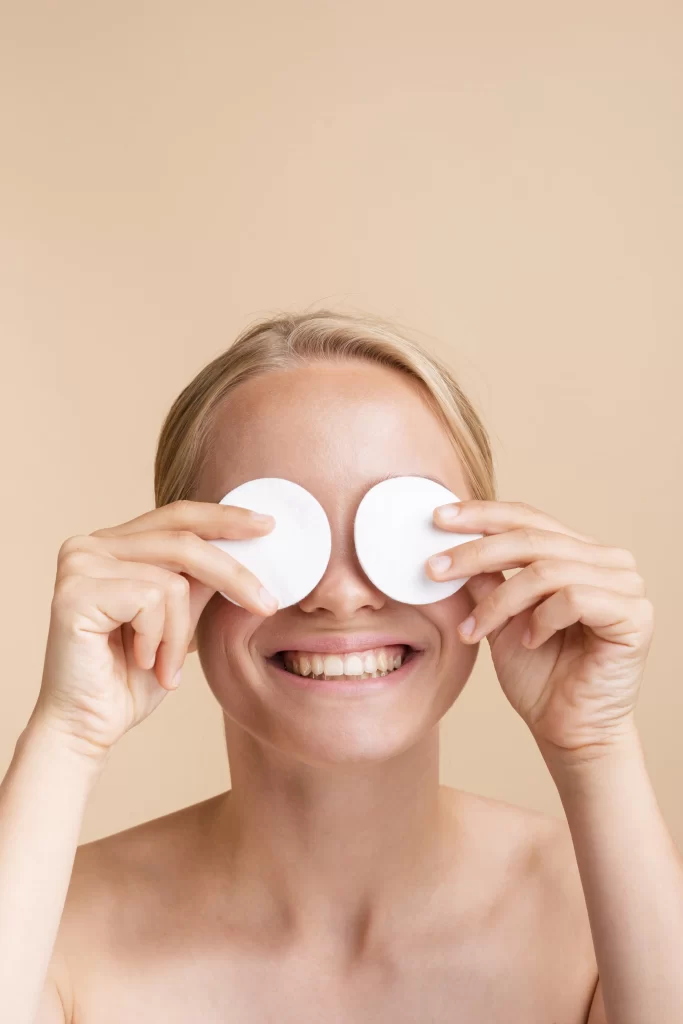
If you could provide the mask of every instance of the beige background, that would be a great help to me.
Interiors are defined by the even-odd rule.
[[[419,2],[192,2],[17,2],[0,4],[0,141],[3,500],[3,599],[0,770],[4,772],[39,688],[57,551],[64,538],[129,519],[152,506],[152,467],[157,431],[173,397],[247,322],[275,310],[329,305],[392,316],[430,344],[444,348],[493,434],[501,498],[532,503],[572,526],[635,552],[655,605],[657,625],[638,712],[650,773],[676,841],[683,846],[681,627],[681,253],[683,233],[683,10],[678,3]],[[98,837],[212,795],[229,786],[220,715],[192,654],[181,689],[120,743],[90,802],[82,840]],[[484,643],[475,673],[442,725],[444,782],[561,815],[559,800],[535,745],[497,686]]]

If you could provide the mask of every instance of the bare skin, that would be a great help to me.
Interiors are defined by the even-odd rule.
[[[63,546],[40,697],[0,792],[0,823],[17,841],[0,841],[0,992],[18,1024],[114,1024],[201,1021],[411,1021],[549,1024],[667,1024],[680,1019],[683,994],[675,953],[683,948],[683,869],[654,800],[631,715],[651,632],[651,608],[630,552],[599,544],[525,505],[473,501],[460,461],[439,421],[406,376],[374,364],[320,363],[249,380],[227,398],[215,423],[215,445],[191,503],[161,509]],[[75,850],[84,803],[112,745],[164,700],[189,643],[223,712],[232,786],[227,793]],[[463,499],[459,520],[487,537],[458,547],[450,578],[471,577],[467,585],[445,600],[417,607],[393,602],[372,585],[359,566],[353,543],[353,515],[365,491],[388,474],[431,476]],[[439,785],[438,724],[472,675],[481,636],[486,634],[501,687],[532,732],[562,798],[568,822]],[[322,580],[299,604],[273,612],[262,605],[257,581],[204,539],[219,536],[250,536],[265,528],[216,503],[237,484],[265,475],[294,479],[319,499],[331,523],[333,552]],[[307,650],[304,640],[390,633],[422,651],[402,683],[355,697],[299,689],[268,660],[275,650]],[[480,628],[468,641],[461,624],[472,611]],[[506,581],[502,568],[528,567]]]
[[[299,482],[321,500],[333,529],[333,554],[324,579],[301,604],[266,618],[233,606],[214,593],[199,621],[194,639],[205,674],[224,711],[233,790],[202,803],[79,848],[49,974],[71,1024],[122,1024],[139,1018],[141,1006],[148,1022],[223,1021],[469,1021],[586,1024],[598,972],[569,829],[557,819],[438,785],[438,721],[466,685],[477,651],[460,643],[454,628],[473,606],[466,590],[420,609],[397,605],[373,587],[358,566],[352,542],[353,513],[366,489],[387,473],[432,475],[464,499],[471,496],[461,466],[442,429],[411,384],[392,371],[368,365],[321,365],[257,379],[243,386],[227,401],[216,429],[219,443],[200,483],[197,500],[214,502],[243,480],[276,474]],[[429,659],[407,695],[383,705],[295,697],[264,682],[259,652],[300,625],[323,633],[396,628],[428,645]]]
[[[55,970],[62,980],[66,1019],[74,1024],[127,1024],[139,1019],[142,1006],[146,1021],[172,1024],[265,1021],[309,1022],[370,1020],[390,1024],[426,1020],[455,1024],[474,1021],[585,1024],[596,983],[597,970],[581,885],[567,827],[557,819],[471,794],[440,786],[439,801],[442,838],[428,878],[411,873],[412,899],[402,898],[376,912],[380,892],[369,892],[354,914],[339,907],[338,927],[345,925],[348,933],[333,942],[324,934],[308,934],[288,905],[274,906],[256,878],[247,890],[233,861],[235,838],[217,823],[224,811],[225,794],[79,848],[58,944]]]

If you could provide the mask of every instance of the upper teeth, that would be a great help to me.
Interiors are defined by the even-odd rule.
[[[403,658],[403,647],[392,646],[359,652],[352,652],[342,655],[335,654],[325,655],[310,652],[292,651],[283,652],[285,667],[290,671],[303,676],[316,676],[337,677],[341,676],[364,677],[383,676],[401,666]]]

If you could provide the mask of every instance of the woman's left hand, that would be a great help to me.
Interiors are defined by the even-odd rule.
[[[434,523],[447,531],[485,534],[481,539],[465,542],[442,553],[452,559],[450,567],[437,572],[428,562],[430,576],[437,581],[471,576],[465,585],[473,600],[474,631],[466,636],[459,627],[461,641],[474,643],[487,636],[495,669],[504,693],[530,729],[542,750],[584,759],[600,754],[632,725],[632,716],[654,628],[654,611],[632,553],[622,548],[609,546],[571,530],[539,510],[522,503],[470,500],[440,507],[459,510],[451,522],[435,510]],[[521,571],[506,579],[502,570],[520,567]]]

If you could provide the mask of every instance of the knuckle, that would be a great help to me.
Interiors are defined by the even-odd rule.
[[[60,576],[80,574],[84,574],[86,567],[90,561],[90,554],[79,548],[73,548],[60,555],[58,571]]]
[[[615,553],[619,560],[621,565],[625,568],[633,570],[637,569],[637,563],[634,555],[628,549],[622,548],[616,548]]]
[[[192,531],[184,529],[177,529],[169,531],[169,536],[173,543],[184,551],[189,551],[194,549],[197,541],[197,537]]]
[[[84,549],[87,539],[84,535],[75,535],[65,539],[59,548],[58,557],[58,561],[60,562],[66,557],[74,552],[81,551]]]
[[[622,569],[618,571],[623,575],[625,586],[631,593],[638,597],[646,597],[646,583],[644,578],[636,571],[626,569]]]
[[[187,519],[190,513],[192,504],[188,499],[177,499],[168,506],[172,511],[173,516],[183,521]]]
[[[447,549],[453,558],[458,559],[465,557],[469,564],[472,559],[475,563],[480,556],[481,550],[481,539],[474,539],[476,540],[467,541],[461,544],[455,544],[453,548]]]
[[[241,584],[248,585],[252,583],[254,578],[252,572],[239,562],[236,562],[232,569],[232,577]]]
[[[583,598],[584,588],[581,584],[569,584],[564,589],[565,596],[569,605],[573,608],[578,608],[581,604]]]
[[[183,576],[178,574],[174,574],[170,577],[169,584],[169,593],[175,598],[183,600],[189,595],[190,586],[188,580]]]
[[[496,618],[499,612],[505,605],[505,593],[499,593],[503,589],[499,587],[488,595],[480,605],[476,617],[479,624],[488,622]]]
[[[543,582],[547,582],[554,581],[557,577],[558,573],[557,564],[549,559],[539,559],[534,562],[530,568],[532,572],[537,578]]]
[[[520,539],[530,548],[536,547],[538,536],[537,530],[529,526],[525,526],[520,529]]]
[[[142,599],[145,605],[150,606],[156,606],[161,603],[165,603],[165,593],[163,588],[155,583],[146,581],[141,584],[140,593]]]

